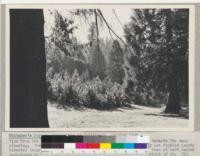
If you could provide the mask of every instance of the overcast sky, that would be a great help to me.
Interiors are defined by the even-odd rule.
[[[130,21],[130,17],[132,13],[131,9],[123,8],[118,8],[114,9],[118,19],[116,17],[114,13],[113,14],[113,9],[109,8],[108,8],[101,9],[101,10],[105,18],[114,31],[121,37],[122,37],[124,41],[124,35],[123,26]],[[77,17],[74,17],[74,25],[78,26],[78,30],[77,28],[74,32],[74,36],[77,37],[77,38],[80,43],[87,43],[88,41],[88,37],[89,23],[93,22],[94,21],[94,17],[91,17],[91,19],[89,19],[88,23],[82,18],[78,17],[80,16],[75,16]],[[45,22],[45,36],[48,36],[51,32],[51,27],[53,27],[54,23],[54,17],[47,8],[44,10]],[[110,38],[110,35],[108,30],[106,26],[104,24],[102,27],[102,24],[99,28],[100,35],[99,33],[100,38],[104,38],[105,39],[106,37]],[[70,17],[71,15],[68,10],[58,9],[58,10],[62,15],[66,17]],[[113,34],[113,38],[115,38],[114,36]]]

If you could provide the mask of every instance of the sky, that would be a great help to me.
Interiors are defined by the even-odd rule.
[[[125,40],[124,35],[123,26],[129,22],[130,22],[130,18],[132,14],[132,13],[131,9],[123,8],[115,8],[114,10],[117,16],[117,18],[115,15],[112,8],[102,8],[101,11],[107,21],[111,27],[115,32],[118,36],[119,36],[124,40]],[[84,19],[78,16],[77,16],[75,17],[74,18],[74,25],[78,26],[78,30],[77,28],[74,32],[74,35],[80,43],[87,43],[88,41],[89,28],[89,24],[94,21],[94,19],[96,18],[92,17],[86,23]],[[49,36],[51,32],[51,29],[54,25],[54,16],[49,12],[53,10],[46,9],[44,10],[45,24],[45,36]],[[99,37],[104,39],[109,38],[110,38],[110,35],[108,29],[105,25],[100,25],[99,28]],[[62,9],[58,9],[59,12],[65,17],[71,17],[71,14],[68,12],[71,10]],[[116,38],[114,37],[116,36],[112,35],[114,39]]]

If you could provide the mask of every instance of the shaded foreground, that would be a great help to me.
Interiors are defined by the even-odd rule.
[[[127,127],[141,127],[150,128],[154,127],[165,128],[174,128],[172,127],[181,128],[187,128],[189,124],[189,120],[184,118],[173,115],[168,114],[164,114],[160,113],[162,112],[160,108],[154,108],[142,106],[133,105],[133,108],[129,109],[129,108],[118,109],[113,111],[102,111],[90,109],[84,110],[80,110],[68,109],[70,110],[59,109],[49,104],[48,106],[48,110],[49,122],[51,128],[94,128],[103,127],[107,128],[114,127],[122,127],[120,128]]]

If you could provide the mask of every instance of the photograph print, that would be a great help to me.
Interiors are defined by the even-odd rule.
[[[190,53],[189,42],[190,8],[185,7],[183,8],[137,8],[130,6],[122,7],[109,5],[111,6],[95,8],[67,7],[21,8],[8,8],[9,26],[10,91],[9,118],[9,124],[10,128],[65,128],[63,129],[80,128],[112,128],[112,130],[119,130],[116,128],[161,128],[165,129],[170,128],[179,128],[184,129],[189,127],[189,57]]]

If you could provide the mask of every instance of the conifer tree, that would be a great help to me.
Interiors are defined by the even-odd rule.
[[[119,42],[116,39],[113,43],[112,49],[109,55],[109,61],[108,66],[107,73],[113,82],[118,82],[116,83],[122,84],[123,82],[123,81],[125,74],[123,67],[124,63],[124,59],[123,50],[120,46]]]
[[[180,92],[188,92],[188,36],[189,14],[189,9],[135,9],[132,18],[131,16],[132,21],[125,27],[126,40],[131,46],[134,50],[133,56],[130,61],[133,65],[135,69],[137,79],[140,87],[149,89],[153,88],[158,91],[164,91],[169,94],[167,106],[165,112],[175,113],[179,113],[180,107]]]

